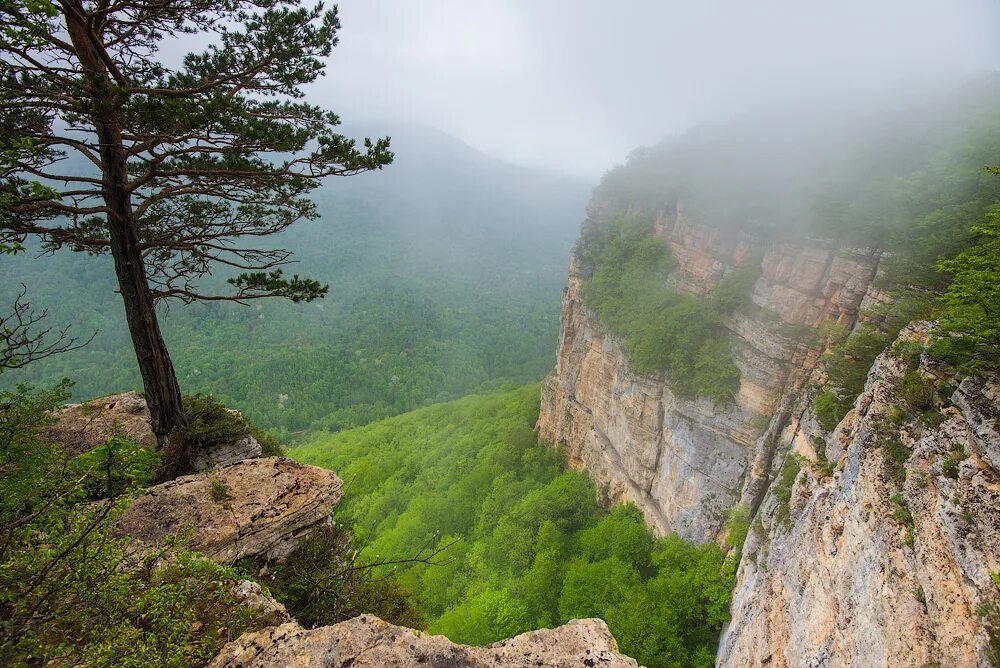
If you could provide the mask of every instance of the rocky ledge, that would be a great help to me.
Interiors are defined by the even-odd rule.
[[[133,502],[119,522],[120,532],[143,544],[156,546],[173,536],[183,537],[185,548],[203,553],[220,563],[228,563],[252,555],[274,560],[289,555],[304,537],[330,520],[330,514],[342,496],[343,483],[336,475],[325,469],[300,464],[286,458],[273,457],[246,460],[214,472],[188,475],[150,488]]]
[[[149,411],[144,397],[139,392],[131,391],[66,406],[54,414],[55,422],[49,426],[46,434],[49,439],[65,448],[70,454],[75,455],[91,449],[103,443],[117,430],[124,436],[149,448],[156,447],[157,439],[151,428]],[[234,442],[216,444],[199,452],[194,460],[194,470],[201,471],[221,468],[262,454],[262,447],[249,433]]]
[[[226,645],[209,668],[281,668],[288,666],[308,668],[399,668],[424,665],[439,668],[477,668],[494,667],[515,668],[564,667],[637,668],[635,661],[618,653],[616,643],[605,623],[598,619],[574,620],[558,628],[534,631],[485,647],[471,647],[454,644],[446,638],[392,625],[370,615],[363,615],[335,625],[307,630],[293,622],[247,634]]]

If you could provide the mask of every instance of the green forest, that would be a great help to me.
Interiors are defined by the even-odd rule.
[[[716,544],[694,546],[673,535],[656,540],[637,509],[632,505],[605,510],[597,506],[595,488],[584,473],[565,469],[560,452],[539,443],[533,429],[538,415],[538,385],[459,399],[335,434],[319,433],[289,453],[297,460],[333,469],[346,481],[346,496],[334,519],[354,525],[370,555],[400,558],[439,548],[434,564],[401,565],[394,575],[413,595],[432,633],[441,633],[458,642],[483,645],[535,628],[554,626],[575,618],[600,617],[606,620],[622,651],[648,667],[712,666],[720,628],[726,620],[734,567]]]

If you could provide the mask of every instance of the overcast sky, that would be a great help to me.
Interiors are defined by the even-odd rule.
[[[339,0],[342,34],[326,77],[309,94],[341,115],[346,122],[411,122],[435,126],[484,151],[510,161],[593,177],[620,161],[634,148],[696,124],[803,95],[816,96],[824,91],[878,87],[913,76],[953,76],[957,73],[999,68],[1000,62],[1000,0],[633,0]]]

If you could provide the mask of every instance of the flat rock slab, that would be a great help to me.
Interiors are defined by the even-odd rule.
[[[287,458],[273,457],[246,460],[214,472],[189,475],[152,487],[134,501],[120,520],[119,532],[147,546],[160,546],[171,536],[184,537],[184,548],[201,552],[220,563],[230,563],[244,557],[259,556],[271,559],[284,557],[293,552],[302,537],[330,520],[330,513],[342,497],[343,483],[334,473],[322,468],[300,464]]]
[[[137,392],[131,391],[66,406],[55,413],[56,421],[45,430],[47,438],[63,447],[71,455],[81,454],[102,444],[110,437],[116,424],[121,430],[124,436],[152,449],[156,446],[156,439],[150,426],[148,409],[144,398]]]
[[[606,624],[600,619],[574,620],[558,628],[532,631],[487,647],[471,647],[455,644],[443,636],[436,636],[389,624],[372,615],[363,615],[335,625],[306,630],[293,622],[247,634],[228,644],[212,662],[209,668],[347,668],[400,668],[412,666],[432,666],[436,668],[475,668],[496,667],[515,668],[564,667],[637,668],[636,661],[617,652],[617,645]]]

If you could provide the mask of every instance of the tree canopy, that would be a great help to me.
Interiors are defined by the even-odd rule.
[[[335,9],[300,6],[296,0],[182,0],[166,3],[150,0],[17,0],[1,4],[0,115],[0,243],[8,245],[36,235],[48,252],[64,248],[112,257],[155,431],[163,444],[186,421],[174,368],[159,329],[154,303],[167,297],[185,301],[247,300],[275,296],[308,301],[325,295],[327,288],[314,280],[282,274],[291,253],[265,244],[240,242],[272,235],[317,212],[305,195],[325,177],[351,175],[385,166],[392,158],[387,139],[365,140],[363,148],[334,130],[340,121],[334,113],[303,101],[302,87],[322,75],[340,26]],[[187,54],[176,68],[163,64],[162,50],[196,34],[211,41],[204,51]],[[218,264],[238,269],[226,293],[203,292],[199,282]],[[183,472],[192,453],[171,448],[165,462],[165,475]]]

